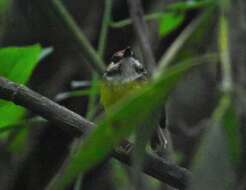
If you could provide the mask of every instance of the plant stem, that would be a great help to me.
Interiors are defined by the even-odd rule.
[[[112,7],[112,0],[105,0],[105,4],[104,13],[102,21],[102,24],[99,38],[98,51],[99,56],[103,59],[105,50],[107,43],[107,39],[108,31],[110,23]],[[99,77],[98,76],[96,73],[93,73],[92,82],[93,83],[91,89],[92,94],[89,96],[88,107],[87,111],[86,118],[90,120],[92,119],[95,113],[96,109],[97,97],[95,93],[94,92],[99,89],[97,89],[97,85],[96,87],[95,84],[97,81]]]
[[[132,24],[132,19],[128,18],[130,19],[126,19],[116,22],[111,22],[110,25],[112,28],[121,28]],[[149,14],[144,16],[144,20],[146,21],[150,21],[155,20],[159,18],[164,14],[160,12],[155,13]]]
[[[205,12],[197,18],[189,25],[184,29],[184,30],[176,39],[161,58],[158,65],[159,65],[155,73],[155,78],[158,78],[168,66],[174,59],[177,54],[191,35],[199,25],[203,19],[206,15],[206,12]]]
[[[70,31],[72,35],[78,44],[81,50],[88,62],[94,69],[99,75],[102,75],[105,67],[103,61],[94,49],[88,40],[85,35],[80,29],[70,14],[65,8],[61,1],[59,0],[51,0],[53,6],[56,12],[57,12],[69,31]]]
[[[132,1],[133,0],[127,0],[127,3],[129,8],[129,12],[133,22],[133,26],[135,31],[135,33],[138,39],[141,50],[143,55],[144,61],[144,63],[150,75],[151,75],[154,69],[156,64],[152,50],[150,43],[149,37],[149,33],[147,25],[144,19],[144,12],[142,6],[142,4],[140,0],[136,0]]]
[[[230,93],[232,90],[232,72],[230,56],[229,43],[228,36],[228,20],[225,15],[225,9],[221,4],[221,13],[219,19],[219,23],[218,44],[220,53],[220,57],[222,69],[222,90],[224,94]]]
[[[107,37],[109,27],[111,18],[112,4],[112,0],[105,0],[104,17],[103,15],[102,25],[99,38],[98,53],[99,55],[103,60],[105,48],[106,47]]]
[[[176,3],[170,3],[170,5],[166,6],[162,12],[157,12],[144,15],[144,20],[146,21],[150,21],[158,19],[162,17],[163,15],[163,14],[171,12],[172,13],[184,13],[191,10],[203,8],[207,7],[213,4],[214,2],[210,0],[205,0],[207,1],[188,3],[187,2],[185,7],[184,4],[184,2]],[[109,25],[113,28],[120,28],[128,26],[132,24],[132,19],[130,18],[119,21],[112,21]]]

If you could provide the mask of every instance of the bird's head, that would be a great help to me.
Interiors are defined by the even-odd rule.
[[[117,52],[112,56],[110,64],[108,65],[106,70],[104,74],[104,77],[107,81],[115,83],[125,83],[133,81],[142,80],[146,80],[147,78],[147,72],[142,63],[141,63],[136,59],[132,50],[130,47],[127,48]]]

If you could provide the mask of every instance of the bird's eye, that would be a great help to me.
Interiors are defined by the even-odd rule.
[[[111,59],[112,62],[115,63],[119,62],[121,58],[122,57],[113,55]]]
[[[131,48],[129,47],[127,47],[124,51],[124,57],[133,57],[134,55],[134,54]]]

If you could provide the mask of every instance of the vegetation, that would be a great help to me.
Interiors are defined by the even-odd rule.
[[[3,189],[46,189],[50,190],[75,189],[175,189],[245,189],[246,168],[243,162],[246,155],[244,150],[245,128],[245,64],[246,40],[244,36],[246,16],[243,12],[246,2],[239,0],[231,2],[229,0],[151,1],[130,0],[76,1],[69,2],[58,0],[31,1],[27,0],[0,0],[0,19],[1,37],[0,60],[0,182]],[[99,102],[101,77],[113,53],[128,46],[132,46],[141,62],[145,64],[151,74],[150,82],[113,106],[106,115],[103,111]],[[170,136],[165,154],[160,157],[149,149],[149,141],[153,127],[153,115],[157,115],[162,107],[166,107],[167,126]],[[116,123],[121,123],[123,127],[111,126]],[[135,138],[134,144],[125,139]]]

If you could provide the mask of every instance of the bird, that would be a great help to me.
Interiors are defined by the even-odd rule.
[[[144,66],[136,57],[131,47],[128,47],[124,49],[116,52],[111,58],[110,62],[105,71],[103,75],[103,81],[101,85],[100,92],[100,101],[106,112],[110,111],[110,107],[115,104],[123,98],[127,96],[135,90],[141,88],[145,85],[147,85],[150,79],[150,75]],[[162,109],[155,120],[160,120],[160,122],[154,122],[159,124],[155,128],[151,138],[150,143],[152,150],[158,154],[162,154],[166,147],[167,143],[167,139],[165,135],[165,127],[166,129],[165,120],[165,109]]]

